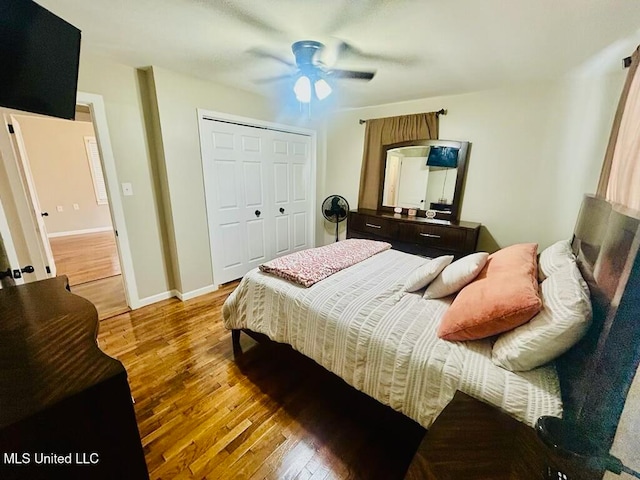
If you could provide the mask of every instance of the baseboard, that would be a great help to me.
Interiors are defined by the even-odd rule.
[[[80,230],[66,231],[62,232],[48,233],[47,236],[48,238],[52,238],[84,234],[95,233],[110,231],[113,231],[113,227],[99,227],[95,228],[85,229]]]
[[[158,294],[143,298],[139,299],[136,306],[132,306],[132,309],[135,309],[150,305],[176,296],[175,294],[175,290],[169,290],[171,291],[166,291]]]
[[[140,308],[171,298],[175,297],[182,301],[185,301],[218,290],[218,285],[210,285],[199,289],[184,293],[174,289],[170,290],[151,296],[139,299],[135,304],[130,306],[134,310]]]
[[[184,293],[180,292],[176,290],[173,290],[174,296],[175,296],[182,301],[190,300],[191,299],[218,290],[218,286],[213,284],[208,286],[188,292]]]

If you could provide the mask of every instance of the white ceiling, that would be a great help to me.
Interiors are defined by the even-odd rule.
[[[154,65],[266,95],[274,95],[279,83],[257,84],[255,80],[287,73],[289,67],[275,60],[256,56],[251,50],[258,48],[293,61],[290,43],[303,39],[319,40],[329,46],[345,41],[365,55],[345,55],[335,64],[336,68],[378,71],[372,82],[339,80],[339,105],[345,107],[364,106],[493,88],[505,84],[576,74],[620,70],[622,58],[631,54],[640,41],[640,0],[236,0],[37,0],[40,4],[81,29],[83,50],[135,67]],[[331,63],[331,48],[325,61]]]

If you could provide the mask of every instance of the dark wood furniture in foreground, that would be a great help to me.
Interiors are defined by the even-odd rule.
[[[148,479],[148,475],[125,369],[120,362],[104,354],[98,347],[96,341],[98,326],[97,312],[91,303],[67,291],[67,277],[58,277],[0,290],[0,455],[0,479],[46,479],[50,478],[81,479]]]
[[[424,217],[411,217],[403,215],[364,209],[349,211],[347,227],[347,238],[360,238],[384,241],[391,243],[394,249],[414,254],[433,257],[452,253],[457,258],[466,255],[475,251],[478,239],[480,224],[472,222],[459,222],[453,223],[446,221],[428,219]]]
[[[570,480],[589,480],[602,478],[602,473],[583,469],[579,462],[558,455],[545,445],[532,428],[493,407],[461,392],[457,392],[453,399],[436,420],[424,437],[408,469],[405,480],[442,480],[447,479],[486,480],[545,480],[559,476],[548,476],[549,471],[565,473]]]

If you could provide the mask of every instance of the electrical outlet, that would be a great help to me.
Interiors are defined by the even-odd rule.
[[[80,209],[79,204],[75,203],[73,204],[73,208],[74,210],[78,210]]]
[[[60,205],[56,206],[57,213],[58,212],[63,212],[64,209],[62,205]]]

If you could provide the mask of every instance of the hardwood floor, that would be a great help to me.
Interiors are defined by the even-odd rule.
[[[71,286],[121,274],[120,266],[115,239],[114,231],[49,238],[57,270],[57,275],[67,275]]]
[[[236,285],[231,284],[214,293],[185,302],[172,299],[100,322],[99,344],[106,353],[122,361],[128,372],[139,427],[151,479],[382,479],[389,480],[402,478],[425,430],[411,420],[355,390],[313,362],[286,346],[272,343],[257,344],[243,334],[241,342],[246,352],[234,360],[229,332],[223,328],[221,313],[222,303]]]
[[[100,320],[105,319],[130,310],[126,301],[114,231],[49,238],[56,266],[57,275],[67,275],[72,292],[89,300],[96,306]]]
[[[128,311],[130,310],[127,304],[122,281],[122,274],[76,285],[71,287],[71,292],[84,298],[92,302],[98,311],[99,320],[103,320]]]

